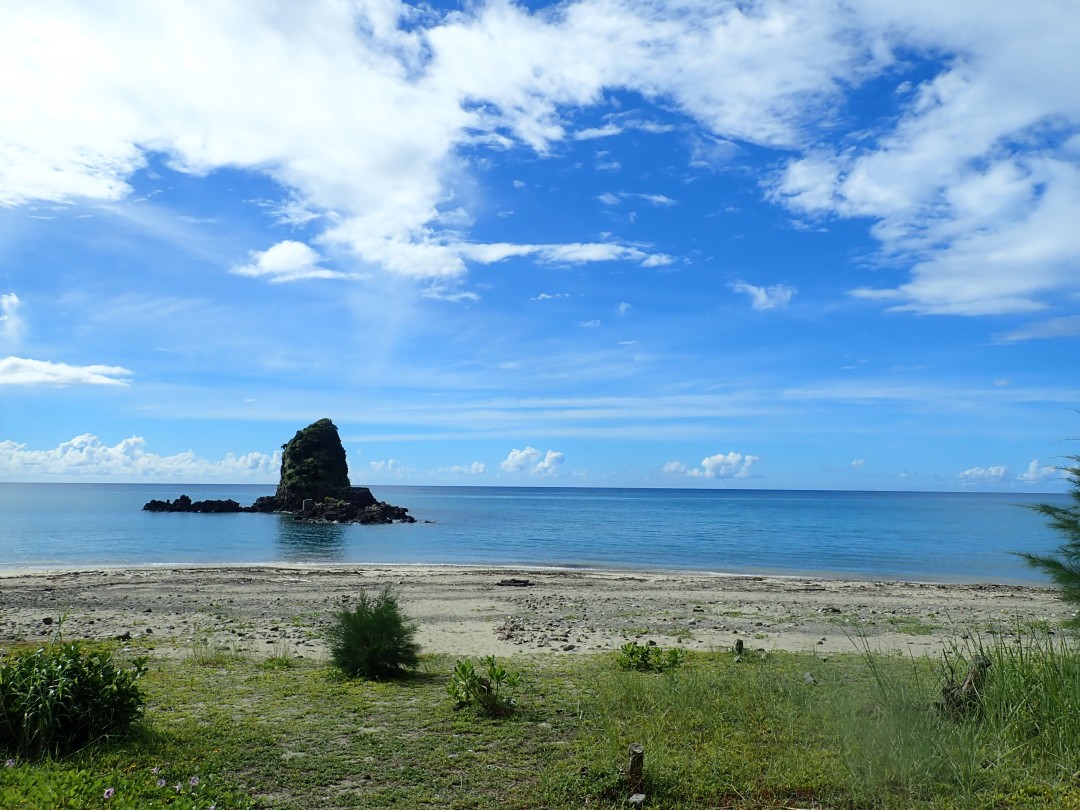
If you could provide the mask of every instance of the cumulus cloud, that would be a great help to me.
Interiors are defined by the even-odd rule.
[[[850,467],[854,469],[859,469],[863,467],[865,463],[865,459],[859,458],[861,459],[855,459],[850,462]]]
[[[970,468],[960,473],[959,477],[965,483],[989,482],[994,481],[1002,481],[1006,476],[1008,471],[1006,466],[1000,465],[988,467],[976,467]]]
[[[468,465],[455,465],[440,471],[454,474],[481,475],[486,473],[486,464],[479,461],[475,461]]]
[[[1080,119],[1080,95],[1064,83],[1063,58],[1075,69],[1075,9],[1053,0],[985,16],[964,1],[938,6],[926,1],[903,7],[863,6],[854,19],[865,31],[878,30],[899,46],[951,54],[948,60],[901,99],[901,115],[885,129],[863,134],[861,142],[819,147],[791,161],[775,187],[776,198],[800,213],[872,219],[885,256],[911,266],[910,280],[893,287],[855,289],[853,295],[890,304],[893,308],[928,313],[977,315],[1032,311],[1046,305],[1056,291],[1075,289],[1074,272],[1080,253],[1080,231],[1067,225],[1080,204],[1080,167],[1067,139]]]
[[[0,441],[0,479],[29,481],[68,480],[191,482],[204,481],[237,483],[274,482],[279,474],[281,460],[280,451],[270,455],[257,452],[236,455],[229,453],[222,459],[213,461],[200,457],[189,451],[169,456],[163,456],[147,452],[145,440],[135,435],[111,446],[104,443],[96,436],[86,433],[49,450],[32,450],[25,445],[8,440]]]
[[[689,477],[721,479],[734,478],[747,478],[752,476],[752,466],[761,459],[756,456],[732,451],[725,454],[717,454],[704,458],[699,466],[691,468],[678,461],[669,461],[663,465],[662,471],[667,474],[685,475]]]
[[[633,125],[647,132],[656,125],[617,119],[574,131],[572,114],[605,103],[613,90],[659,99],[686,118],[695,163],[717,168],[744,143],[788,152],[792,158],[767,185],[769,197],[801,218],[843,217],[870,221],[883,258],[898,263],[906,281],[851,291],[864,299],[919,312],[970,315],[1031,311],[1077,291],[1080,230],[1072,226],[1080,203],[1080,156],[1076,136],[1080,99],[1070,79],[1080,70],[1073,0],[998,4],[991,15],[974,0],[864,3],[761,0],[757,2],[578,0],[532,11],[523,4],[487,1],[440,13],[389,0],[307,4],[138,3],[118,16],[102,5],[59,0],[8,7],[0,37],[0,72],[18,79],[0,84],[0,205],[81,200],[116,201],[131,194],[131,176],[159,155],[173,168],[199,177],[225,167],[262,174],[282,187],[282,217],[319,231],[316,244],[338,246],[365,266],[421,277],[460,275],[479,252],[454,232],[469,215],[447,225],[439,209],[468,181],[459,158],[463,150],[528,149],[543,158],[564,140],[612,137]],[[896,109],[847,133],[837,112],[862,84],[899,70],[911,54],[925,56],[923,75],[904,78]],[[291,273],[268,270],[257,257],[243,268],[267,280],[290,281]],[[291,265],[304,278],[321,278],[314,263]],[[624,251],[609,259],[661,266]],[[619,162],[598,156],[599,166],[614,169]],[[548,250],[524,253],[545,261]]]
[[[102,365],[79,366],[10,356],[0,360],[0,385],[55,385],[59,386],[78,385],[128,385],[133,372],[123,367]]]
[[[292,240],[285,240],[264,251],[249,251],[251,263],[231,268],[233,274],[250,277],[262,277],[273,283],[278,283],[310,279],[348,278],[357,276],[327,269],[318,264],[323,258],[307,244]]]
[[[794,288],[784,285],[771,285],[767,287],[756,286],[742,281],[738,281],[729,285],[734,292],[747,295],[750,299],[752,308],[761,311],[778,308],[783,308],[787,306],[796,292]]]
[[[524,473],[538,476],[557,477],[559,468],[566,460],[562,452],[550,450],[543,452],[530,446],[523,449],[512,449],[506,459],[500,463],[500,468],[506,472],[515,473]]]
[[[1025,471],[1017,476],[1017,480],[1026,483],[1034,483],[1051,480],[1062,476],[1062,472],[1057,467],[1040,465],[1039,459],[1032,459]]]

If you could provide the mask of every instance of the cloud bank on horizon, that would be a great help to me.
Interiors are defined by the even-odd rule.
[[[298,4],[144,3],[114,8],[69,1],[5,9],[0,41],[0,351],[3,427],[0,478],[49,475],[261,477],[280,426],[327,413],[395,456],[363,462],[367,471],[397,480],[534,480],[665,485],[719,480],[757,485],[887,488],[921,465],[925,488],[1053,483],[1051,444],[1071,431],[1067,415],[1080,391],[1059,360],[1080,335],[1080,89],[1080,10],[1068,0],[1007,4],[915,1],[899,4],[759,0],[751,3],[636,0],[418,5],[390,0]],[[208,434],[196,451],[175,434],[198,427]]]

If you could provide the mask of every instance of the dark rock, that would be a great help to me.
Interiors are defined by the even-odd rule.
[[[275,496],[285,511],[301,511],[305,499],[311,499],[316,502],[335,497],[343,490],[350,488],[346,455],[336,427],[331,420],[323,418],[298,431],[293,438],[283,448],[280,480]]]
[[[406,509],[378,501],[367,487],[352,487],[348,477],[346,456],[336,427],[330,419],[321,419],[296,433],[283,449],[280,480],[275,495],[259,497],[251,506],[245,507],[232,500],[210,500],[194,502],[185,494],[173,501],[150,500],[142,509],[153,512],[191,512],[214,513],[255,512],[263,513],[286,512],[293,513],[296,520],[363,524],[416,523]]]
[[[152,500],[143,506],[143,510],[154,512],[183,512],[206,513],[235,513],[249,510],[232,499],[193,501],[187,495],[182,495],[174,501],[168,501]]]

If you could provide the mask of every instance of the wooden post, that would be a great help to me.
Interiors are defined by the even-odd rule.
[[[632,786],[636,786],[641,784],[643,780],[644,758],[644,745],[637,743],[632,743],[629,747],[629,759],[628,778]]]

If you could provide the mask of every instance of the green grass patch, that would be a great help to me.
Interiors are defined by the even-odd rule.
[[[240,657],[154,661],[139,683],[146,696],[145,715],[127,739],[89,747],[60,761],[15,761],[0,770],[0,807],[247,808],[536,808],[624,807],[632,790],[625,773],[630,743],[645,747],[644,790],[652,807],[893,809],[906,808],[1080,808],[1080,659],[1067,640],[1046,630],[1017,627],[1013,635],[975,639],[938,657],[915,658],[855,652],[821,659],[807,653],[736,657],[725,653],[687,653],[681,666],[656,673],[621,669],[618,655],[521,657],[506,661],[519,675],[514,713],[495,716],[456,708],[449,693],[456,664],[452,658],[423,656],[415,673],[401,680],[373,682],[344,678],[329,666],[298,658],[281,665]],[[992,660],[981,697],[967,715],[958,718],[935,708],[947,678],[961,679],[978,653]]]

